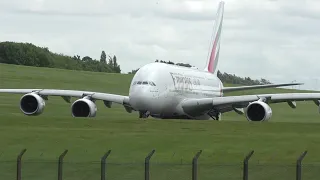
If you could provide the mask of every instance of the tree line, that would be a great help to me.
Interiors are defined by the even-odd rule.
[[[244,77],[244,78],[234,75],[236,74],[231,74],[225,73],[227,72],[221,73],[218,69],[217,75],[222,82],[225,83],[231,84],[248,85],[258,85],[271,84],[271,82],[263,78],[259,80],[255,79],[251,79],[250,77]]]
[[[29,43],[5,42],[0,42],[0,63],[12,64],[29,66],[57,68],[75,70],[93,71],[98,72],[117,73],[121,73],[120,65],[118,64],[117,59],[115,55],[107,57],[105,51],[101,51],[100,60],[93,59],[89,56],[85,56],[81,58],[79,55],[70,56],[51,52],[47,47],[39,47]],[[108,57],[108,62],[106,61]]]
[[[224,83],[232,84],[245,85],[256,85],[271,84],[271,82],[263,78],[259,80],[255,79],[251,79],[250,77],[244,77],[244,78],[237,76],[234,74],[229,74],[225,72],[223,73],[222,74],[220,70],[218,70],[217,75],[220,80]],[[158,60],[154,61],[160,63],[165,63],[175,65],[187,67],[193,67],[192,65],[183,63],[175,63],[171,61],[165,61],[156,59]],[[128,73],[131,74],[132,74],[136,73],[139,69],[135,69]]]
[[[0,63],[12,64],[29,66],[57,68],[75,70],[93,71],[97,72],[116,73],[121,73],[121,68],[117,61],[117,57],[115,55],[107,57],[105,51],[101,51],[100,60],[93,59],[89,56],[85,56],[81,58],[79,55],[70,56],[62,54],[53,53],[46,47],[39,47],[34,45],[30,43],[24,43],[10,42],[0,42]],[[222,73],[218,70],[217,74],[223,83],[237,84],[242,85],[254,85],[271,84],[271,82],[265,79],[261,79],[259,80],[248,77],[243,78],[235,75],[226,73],[227,72]],[[156,59],[155,62],[161,63],[165,63],[180,66],[189,67],[193,67],[192,65],[184,63],[175,63],[171,61],[165,61]],[[134,74],[140,69],[135,69],[128,73],[130,74]]]

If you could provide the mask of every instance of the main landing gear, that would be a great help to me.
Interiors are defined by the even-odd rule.
[[[148,111],[139,111],[139,118],[148,118],[150,116],[150,112]]]
[[[219,121],[223,120],[221,118],[221,113],[217,113],[216,115],[212,117],[213,119],[214,120]]]
[[[208,112],[208,114],[212,119],[217,121],[221,121],[221,113],[214,110],[212,110]]]

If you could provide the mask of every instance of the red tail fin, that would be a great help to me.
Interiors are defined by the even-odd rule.
[[[210,56],[207,62],[205,69],[205,71],[207,71],[211,73],[215,73],[216,68],[218,64],[219,55],[220,45],[220,38],[223,20],[224,7],[224,3],[222,0],[219,4],[219,7],[217,12],[215,21],[214,25],[213,38],[213,42]]]

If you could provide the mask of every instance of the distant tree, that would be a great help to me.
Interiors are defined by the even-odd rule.
[[[86,56],[82,58],[82,61],[86,62],[87,61],[92,61],[94,59],[90,58],[92,57]]]
[[[170,61],[169,61],[166,63],[174,65],[176,63],[174,63]]]
[[[113,72],[117,73],[121,73],[120,65],[117,63],[117,57],[114,55],[113,57],[109,56],[108,64],[111,68]]]
[[[180,66],[189,67],[193,67],[189,64],[179,63],[176,63],[176,65]]]
[[[139,69],[140,68],[133,70],[127,74],[135,74]]]
[[[102,63],[106,63],[106,55],[105,51],[102,51],[100,58],[100,62]]]
[[[217,72],[217,76],[220,80],[222,76],[222,74],[219,69]]]
[[[155,61],[156,62],[165,63],[175,65],[187,67],[193,67],[189,64],[182,63],[178,63],[174,64],[176,63],[170,61],[166,61],[160,60],[160,62],[157,58]]]
[[[113,68],[114,72],[119,73],[121,72],[120,65],[118,65],[116,56],[114,54],[113,59]]]
[[[111,67],[113,67],[113,58],[110,56],[108,56],[108,65]]]
[[[267,80],[262,78],[260,81],[262,84],[271,84],[271,82]]]
[[[73,58],[75,60],[80,61],[81,59],[79,55],[74,55]]]

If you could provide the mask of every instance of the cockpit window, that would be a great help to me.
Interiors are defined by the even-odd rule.
[[[140,84],[147,85],[156,86],[156,84],[154,82],[150,81],[137,81],[133,82],[133,85],[142,85]]]
[[[151,82],[150,80],[149,84],[153,86],[157,86],[153,83],[155,82]]]

